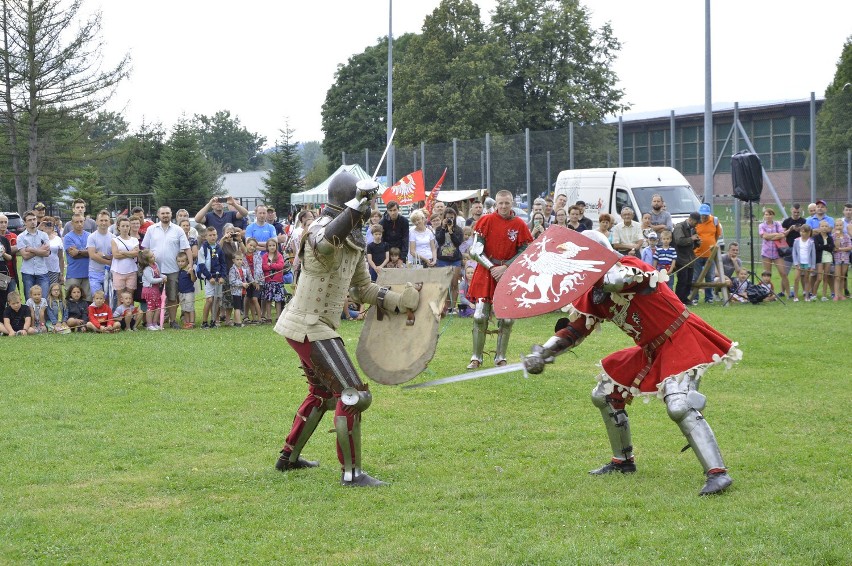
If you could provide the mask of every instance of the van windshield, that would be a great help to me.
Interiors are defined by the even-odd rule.
[[[665,210],[672,215],[688,215],[689,213],[697,211],[701,203],[690,186],[656,186],[654,187],[641,187],[633,189],[634,197],[639,208],[643,213],[651,210],[651,204],[653,195],[660,194],[665,205]]]

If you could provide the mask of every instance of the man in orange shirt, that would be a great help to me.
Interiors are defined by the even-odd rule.
[[[702,219],[696,225],[695,230],[700,239],[700,244],[695,250],[696,260],[693,271],[693,283],[697,282],[702,270],[709,259],[713,248],[717,245],[718,240],[722,238],[722,228],[718,219],[712,215],[710,205],[705,203],[700,206],[698,211]],[[705,297],[705,303],[713,303],[713,295],[712,288],[707,287],[704,289]],[[708,282],[712,281],[715,273],[715,266],[711,263],[710,268],[707,272],[704,281]],[[693,305],[697,304],[697,297],[693,301]]]

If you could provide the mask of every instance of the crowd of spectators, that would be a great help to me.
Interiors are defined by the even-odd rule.
[[[100,332],[203,328],[267,323],[275,319],[289,300],[302,234],[320,213],[310,209],[300,210],[290,223],[280,223],[274,209],[261,205],[255,208],[255,220],[248,224],[249,211],[231,197],[213,197],[194,217],[193,227],[187,210],[179,209],[173,222],[171,208],[161,206],[152,222],[138,206],[114,221],[106,210],[87,217],[85,201],[74,201],[73,214],[60,233],[60,218],[46,215],[41,203],[23,215],[25,230],[17,235],[7,230],[8,219],[0,213],[0,333],[11,335],[81,331]],[[684,221],[674,225],[660,195],[652,196],[652,209],[637,222],[631,207],[622,208],[618,223],[610,214],[600,213],[596,227],[585,215],[585,202],[569,204],[563,195],[534,200],[528,223],[535,238],[554,223],[577,231],[598,230],[623,254],[634,255],[670,276],[668,283],[684,304],[697,304],[697,278],[705,271],[701,286],[707,304],[719,299],[716,289],[728,285],[731,302],[762,302],[785,298],[797,302],[843,300],[850,295],[847,279],[852,243],[849,232],[852,204],[845,204],[842,218],[828,217],[823,199],[809,205],[806,214],[799,203],[792,205],[790,216],[779,222],[774,209],[766,206],[759,227],[761,272],[759,276],[744,269],[738,242],[729,242],[721,258],[722,273],[715,273],[717,262],[708,260],[722,238],[722,225],[706,203]],[[477,220],[489,212],[490,202],[471,201],[464,211],[439,201],[430,208],[415,208],[406,219],[397,202],[389,201],[384,212],[374,209],[365,228],[367,266],[374,281],[384,269],[451,267],[454,274],[444,313],[469,316],[472,308],[464,295],[475,265],[468,254]],[[341,315],[343,319],[363,320],[363,306],[352,303]],[[772,270],[776,270],[781,284],[776,293]],[[196,318],[196,303],[201,303],[200,326]]]

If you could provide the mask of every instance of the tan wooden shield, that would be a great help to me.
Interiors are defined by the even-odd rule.
[[[377,307],[369,309],[356,351],[356,358],[361,368],[368,377],[381,384],[394,385],[408,382],[423,371],[434,356],[439,332],[439,326],[453,271],[452,267],[419,269],[386,269],[379,274],[377,283],[394,291],[401,291],[407,283],[422,284],[419,306],[414,312],[414,325],[407,325],[406,313],[395,314],[383,313],[379,321]]]

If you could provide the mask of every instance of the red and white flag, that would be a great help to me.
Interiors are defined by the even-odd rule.
[[[425,183],[422,170],[417,170],[403,177],[400,181],[386,189],[381,198],[385,204],[392,200],[396,201],[401,206],[409,205],[419,201],[425,200]]]
[[[445,168],[440,178],[430,192],[426,200],[425,207],[427,211],[427,218],[431,213],[433,204],[437,201],[437,196],[441,188],[446,176],[447,168]]]

